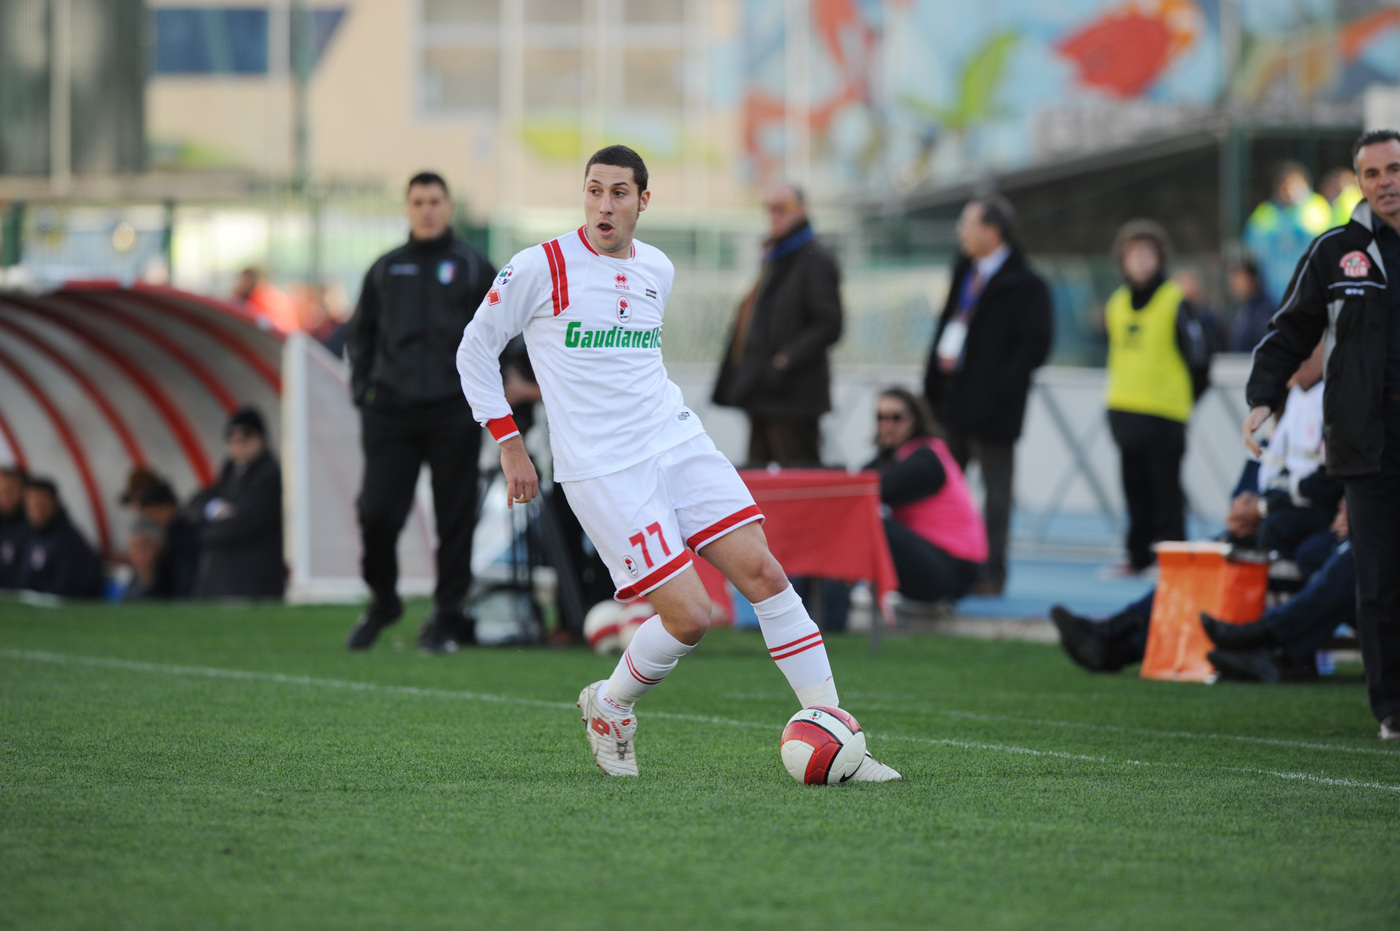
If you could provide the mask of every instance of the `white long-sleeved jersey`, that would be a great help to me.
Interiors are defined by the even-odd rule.
[[[502,269],[465,331],[456,356],[462,387],[476,417],[500,442],[518,433],[502,385],[499,356],[510,339],[522,332],[546,410],[556,481],[578,481],[622,470],[704,432],[699,418],[685,406],[680,389],[667,377],[661,350],[663,316],[674,278],[673,264],[659,249],[634,241],[631,259],[615,259],[596,252],[581,229],[520,252]]]

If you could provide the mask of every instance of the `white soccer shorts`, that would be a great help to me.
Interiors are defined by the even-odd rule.
[[[609,569],[617,590],[615,598],[624,602],[640,597],[680,574],[693,563],[690,554],[739,527],[764,518],[752,496],[730,462],[717,449],[709,436],[703,433],[626,469],[589,479],[561,484],[581,525]]]

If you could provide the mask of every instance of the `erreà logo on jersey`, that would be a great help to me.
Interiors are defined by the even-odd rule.
[[[647,349],[661,348],[662,327],[647,330],[631,330],[618,326],[597,330],[584,330],[581,322],[576,321],[568,324],[564,341],[566,348]]]

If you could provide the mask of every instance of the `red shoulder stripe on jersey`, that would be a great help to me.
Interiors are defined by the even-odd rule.
[[[593,247],[586,234],[586,225],[580,227],[577,232],[580,238],[587,249],[595,255],[599,255],[598,251]]]
[[[553,241],[544,243],[542,247],[546,254],[550,272],[552,285],[552,291],[553,311],[556,316],[561,313],[559,290],[559,275],[558,264],[551,247]]]
[[[520,433],[512,415],[508,415],[504,417],[488,420],[486,425],[489,431],[499,443]]]
[[[560,246],[557,240],[552,240],[542,245],[548,258],[554,290],[552,296],[553,301],[554,315],[558,315],[569,306],[566,263]]]

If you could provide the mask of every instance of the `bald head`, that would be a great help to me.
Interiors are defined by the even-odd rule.
[[[772,239],[778,239],[793,231],[807,219],[804,194],[801,188],[791,183],[778,183],[767,188],[764,195],[764,201],[770,222],[770,235]]]

